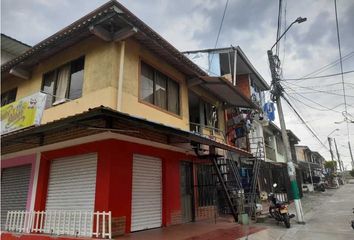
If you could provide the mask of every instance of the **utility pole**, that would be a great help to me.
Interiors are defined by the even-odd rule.
[[[332,141],[331,143],[332,139],[329,137],[328,136],[328,140],[331,157],[331,160],[334,161],[334,158],[332,148]]]
[[[336,141],[335,137],[334,140],[337,156],[338,159],[339,169],[342,173],[343,172],[342,167],[341,161],[340,158],[340,154],[339,154],[336,142]]]
[[[284,32],[276,41],[272,47],[267,52],[270,68],[272,79],[272,88],[271,92],[272,96],[272,100],[276,102],[279,118],[281,129],[282,137],[284,144],[286,153],[285,158],[287,162],[287,168],[291,186],[291,190],[293,194],[296,211],[297,221],[298,223],[303,224],[305,223],[304,218],[300,197],[298,185],[297,184],[295,167],[293,163],[290,148],[289,141],[287,133],[281,101],[283,94],[284,89],[282,87],[280,83],[280,61],[277,55],[273,55],[272,49],[286,33],[294,23],[302,23],[308,19],[299,17],[295,21],[290,24]]]
[[[348,142],[349,149],[351,158],[352,163],[351,161],[352,167],[353,170],[354,168],[354,161],[352,152],[351,147],[351,145],[349,141]]]

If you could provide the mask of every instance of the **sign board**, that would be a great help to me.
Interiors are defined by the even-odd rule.
[[[46,94],[42,93],[37,93],[30,96],[28,96],[17,101],[11,103],[0,108],[1,114],[1,135],[17,130],[31,126],[40,124],[46,101]]]

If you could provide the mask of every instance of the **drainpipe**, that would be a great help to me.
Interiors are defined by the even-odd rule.
[[[117,111],[121,112],[122,100],[122,96],[123,92],[122,90],[123,86],[124,68],[125,49],[125,41],[122,41],[121,44],[120,58],[119,75],[118,81],[117,98]]]

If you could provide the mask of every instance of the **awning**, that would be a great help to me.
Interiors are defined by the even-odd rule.
[[[321,169],[321,168],[320,164],[316,163],[309,162],[305,161],[298,161],[298,163],[301,167],[301,168],[309,170],[308,169],[310,164],[310,167],[312,170],[317,169]]]
[[[175,143],[197,143],[238,153],[244,156],[250,156],[250,153],[241,149],[228,145],[200,135],[196,133],[191,132],[165,125],[127,114],[102,106],[75,115],[60,119],[35,127],[31,127],[19,130],[2,135],[1,147],[1,153],[6,154],[18,151],[55,143],[80,137],[93,135],[105,131],[109,131],[140,138],[164,144],[172,145]]]
[[[220,99],[229,104],[236,107],[255,108],[259,108],[253,102],[240,91],[237,87],[233,86],[231,82],[226,79],[222,77],[201,76],[200,79],[204,80],[199,84],[199,85],[207,90],[213,94]]]

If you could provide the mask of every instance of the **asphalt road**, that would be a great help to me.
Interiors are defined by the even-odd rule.
[[[318,239],[323,240],[354,240],[354,229],[351,228],[351,220],[354,220],[353,207],[354,209],[354,183],[353,179],[352,182],[342,186],[338,189],[328,190],[323,193],[312,193],[305,196],[302,203],[305,214],[306,225],[297,224],[295,219],[292,220],[290,229],[286,229],[282,223],[278,225],[273,219],[269,219],[264,223],[255,225],[267,226],[267,229],[248,236],[248,240],[273,240],[278,239],[291,240],[295,240],[299,239],[304,240],[314,240]]]

